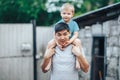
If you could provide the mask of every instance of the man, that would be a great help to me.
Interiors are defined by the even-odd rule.
[[[49,64],[49,61],[52,60],[51,71],[51,73],[50,80],[79,80],[78,77],[78,71],[75,67],[75,60],[76,58],[74,57],[78,57],[77,58],[82,70],[85,72],[88,72],[89,66],[89,65],[84,55],[80,49],[79,46],[71,44],[70,45],[66,47],[64,46],[70,38],[69,39],[70,35],[69,28],[67,24],[63,22],[56,24],[55,27],[55,33],[54,33],[56,41],[57,41],[59,45],[60,45],[65,49],[63,50],[59,49],[59,47],[57,46],[54,48],[47,48],[45,53],[41,67],[41,68],[43,72],[47,72],[48,70],[46,69],[48,64]]]

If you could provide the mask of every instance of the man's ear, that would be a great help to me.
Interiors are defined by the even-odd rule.
[[[55,34],[55,32],[53,32],[53,37]]]

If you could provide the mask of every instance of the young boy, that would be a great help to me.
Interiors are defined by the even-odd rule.
[[[54,48],[57,44],[58,46],[61,50],[65,50],[63,49],[70,44],[75,44],[79,46],[81,51],[81,43],[79,39],[76,38],[78,38],[78,34],[79,28],[76,22],[72,20],[72,18],[74,14],[74,6],[68,3],[64,3],[66,4],[63,4],[60,10],[60,14],[62,18],[63,19],[56,23],[63,22],[67,23],[70,29],[71,37],[70,35],[70,39],[66,44],[65,42],[64,47],[61,47],[57,42],[55,39],[55,38],[51,40],[48,44],[47,48]],[[76,58],[76,69],[80,69],[80,65],[78,61],[77,60]],[[51,60],[50,62],[46,68],[46,70],[49,70],[51,65]]]

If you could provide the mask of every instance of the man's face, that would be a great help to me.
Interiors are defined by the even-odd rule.
[[[63,30],[61,31],[60,31],[56,33],[55,32],[55,37],[58,43],[62,46],[64,46],[69,39],[70,34],[67,30]]]

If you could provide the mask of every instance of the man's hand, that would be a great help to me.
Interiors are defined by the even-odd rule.
[[[48,42],[48,44],[47,48],[49,49],[50,48],[54,48],[56,45],[56,43],[54,39],[52,39],[52,40]]]
[[[81,47],[81,43],[80,39],[75,39],[73,42],[74,45],[79,46]]]
[[[72,51],[74,55],[78,56],[82,55],[81,52],[80,47],[75,45],[72,46]]]
[[[44,57],[47,58],[51,58],[55,53],[55,49],[53,48],[48,48],[50,49],[46,49],[46,51]]]

